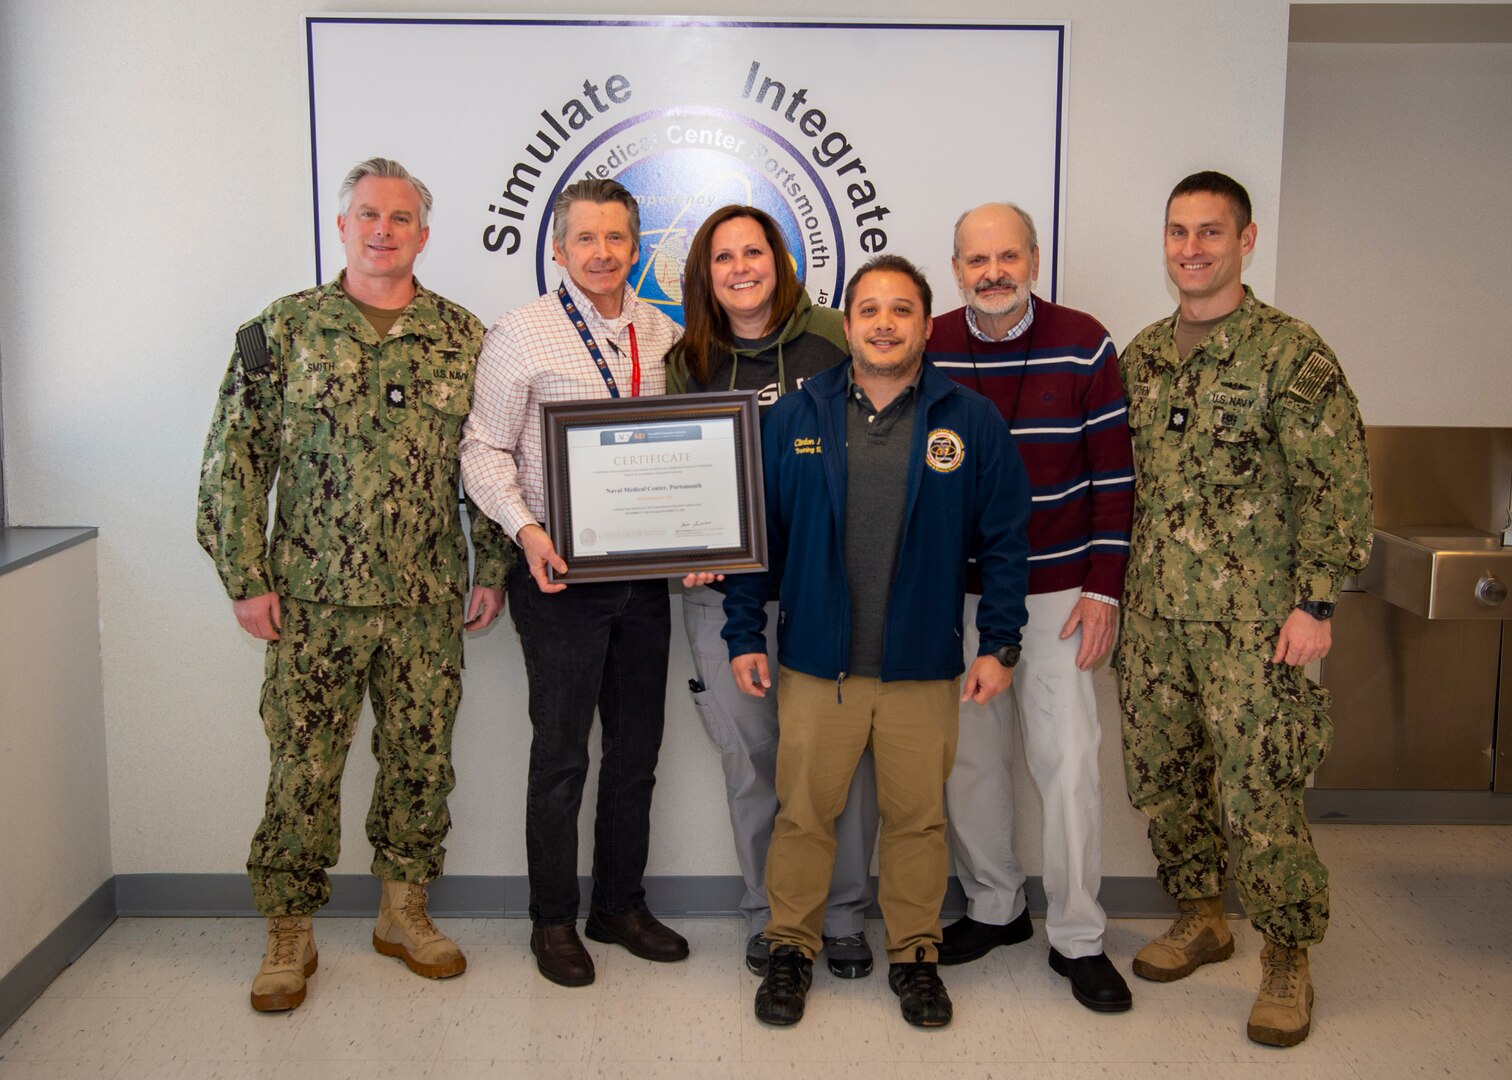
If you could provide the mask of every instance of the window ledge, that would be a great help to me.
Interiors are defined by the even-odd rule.
[[[77,544],[97,537],[98,529],[94,527],[7,527],[0,530],[0,575],[13,571]]]

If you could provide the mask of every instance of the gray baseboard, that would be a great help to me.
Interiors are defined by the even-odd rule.
[[[248,880],[241,874],[129,874],[115,877],[115,914],[122,916],[256,916]],[[528,883],[523,876],[446,875],[430,884],[430,912],[443,917],[526,917],[528,913]],[[647,905],[665,916],[719,917],[736,915],[744,884],[738,876],[664,876],[646,878]],[[1104,877],[1100,897],[1110,918],[1166,918],[1174,911],[1174,904],[1152,877]],[[320,914],[335,917],[362,917],[375,913],[378,901],[378,882],[367,875],[332,875],[332,900]],[[965,913],[965,898],[956,880],[952,876],[941,912],[947,920]],[[1031,915],[1043,917],[1046,905],[1041,879],[1032,876],[1025,885]],[[592,882],[583,877],[579,883],[585,911]],[[874,903],[868,914],[880,918],[880,911]]]
[[[115,919],[114,879],[104,883],[40,943],[0,979],[0,1034],[8,1029],[42,993],[52,981],[90,947]]]
[[[115,877],[116,914],[123,916],[256,916],[250,885],[244,874],[134,874]],[[428,886],[430,913],[446,917],[527,917],[529,902],[528,882],[524,876],[444,875]],[[732,876],[665,876],[645,879],[648,907],[667,915],[720,916],[736,914],[743,887],[742,879]],[[332,875],[332,899],[320,914],[335,917],[361,917],[376,912],[379,890],[377,879],[367,875]],[[580,890],[586,915],[592,881],[580,877]]]

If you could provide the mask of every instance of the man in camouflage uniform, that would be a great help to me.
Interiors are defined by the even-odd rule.
[[[1256,231],[1246,190],[1226,175],[1204,171],[1182,180],[1168,200],[1165,229],[1166,268],[1181,297],[1178,312],[1139,334],[1120,358],[1134,443],[1136,502],[1118,662],[1127,780],[1132,803],[1150,817],[1149,834],[1163,886],[1181,907],[1177,921],[1136,956],[1135,974],[1168,982],[1234,953],[1222,905],[1229,855],[1225,818],[1234,839],[1236,883],[1248,917],[1264,937],[1262,987],[1247,1026],[1250,1039],[1272,1045],[1295,1045],[1308,1035],[1313,994],[1306,950],[1324,936],[1328,915],[1327,872],[1314,850],[1302,808],[1303,783],[1323,758],[1332,737],[1325,692],[1303,676],[1302,667],[1329,651],[1331,611],[1343,578],[1366,564],[1372,531],[1364,432],[1356,401],[1334,356],[1311,327],[1261,302],[1240,281],[1242,259],[1253,249]]]
[[[353,168],[342,184],[337,224],[346,252],[346,269],[326,285],[280,299],[240,329],[205,448],[198,505],[197,539],[215,561],[240,625],[268,645],[260,707],[272,758],[264,818],[253,839],[248,865],[256,906],[268,919],[267,953],[250,993],[254,1009],[271,1012],[298,1007],[318,961],[309,917],[331,897],[326,869],[339,858],[339,783],[367,689],[371,690],[378,772],[366,825],[383,891],[373,946],[428,978],[452,977],[466,969],[462,952],[428,919],[424,884],[441,874],[454,776],[449,751],[459,697],[468,552],[458,509],[460,431],[469,406],[483,325],[467,311],[419,285],[411,270],[428,237],[429,190],[396,162],[376,157]],[[465,607],[467,629],[487,627],[502,608],[507,555],[503,535],[482,516],[473,516],[478,580]],[[277,496],[271,541],[267,534],[267,501],[276,476]]]

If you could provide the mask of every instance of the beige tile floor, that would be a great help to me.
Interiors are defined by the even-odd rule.
[[[1298,1048],[1281,1051],[1253,1045],[1242,1034],[1258,971],[1259,938],[1239,923],[1236,959],[1165,987],[1134,980],[1135,1008],[1125,1015],[1095,1015],[1074,1004],[1064,982],[1046,968],[1044,936],[944,974],[957,1008],[953,1026],[928,1033],[905,1025],[882,976],[845,983],[818,969],[806,1019],[794,1029],[765,1029],[751,1014],[757,980],[741,967],[742,931],[736,919],[677,920],[694,947],[690,961],[675,965],[646,964],[613,947],[595,947],[600,979],[591,989],[566,990],[544,982],[532,970],[524,920],[444,920],[469,953],[469,972],[444,984],[424,981],[371,951],[366,920],[317,920],[320,966],[305,1004],[290,1014],[258,1015],[247,1006],[247,986],[261,953],[261,922],[249,919],[121,919],[0,1038],[0,1080],[245,1080],[297,1076],[320,1080],[657,1078],[865,1080],[1108,1077],[1120,1080],[1390,1078],[1401,1077],[1512,1078],[1512,828],[1319,826],[1318,845],[1332,868],[1334,919],[1327,942],[1313,952],[1318,999],[1313,1036]],[[1131,955],[1162,923],[1119,919],[1109,927],[1108,949],[1126,973]],[[875,949],[883,933],[875,923],[868,929]]]

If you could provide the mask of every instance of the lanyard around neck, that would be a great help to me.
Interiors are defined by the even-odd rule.
[[[559,288],[557,294],[567,316],[579,333],[609,391],[612,399],[620,396],[616,380],[603,355],[563,283]],[[628,326],[632,365],[631,388],[630,396],[634,398],[639,396],[641,380],[641,370],[635,326],[632,321]]]
[[[1004,416],[1011,431],[1016,420],[1021,401],[1027,366],[1031,357],[1035,329],[1039,322],[1037,313],[1021,336],[1023,340],[1023,355],[1017,367],[1017,379],[1011,411]],[[983,393],[981,376],[978,367],[974,333],[969,322],[966,326],[966,341],[977,391]]]

